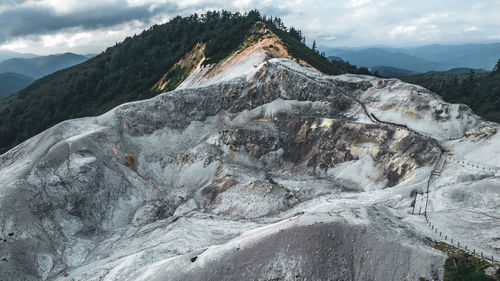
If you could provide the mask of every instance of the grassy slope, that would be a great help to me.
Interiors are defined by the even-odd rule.
[[[445,261],[444,270],[444,281],[493,281],[500,280],[499,272],[495,277],[486,276],[484,271],[490,264],[466,252],[448,244],[441,242],[434,241],[429,239],[426,244],[448,255],[449,258]]]

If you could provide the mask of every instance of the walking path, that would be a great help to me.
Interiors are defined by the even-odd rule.
[[[372,113],[369,112],[365,104],[359,100],[353,97],[345,92],[341,91],[342,95],[354,101],[359,104],[368,118],[374,123],[379,123],[400,128],[404,128],[432,142],[439,147],[441,151],[427,182],[426,190],[425,192],[415,193],[415,198],[413,202],[412,214],[417,215],[424,215],[426,225],[437,235],[448,244],[452,245],[492,264],[500,264],[493,256],[487,257],[481,252],[469,246],[454,239],[450,235],[439,230],[437,226],[431,222],[427,214],[427,210],[429,203],[429,194],[431,191],[431,185],[434,178],[442,175],[447,161],[474,168],[488,172],[492,172],[495,176],[499,173],[499,169],[478,164],[451,156],[446,157],[445,154],[451,151],[436,139],[422,133],[414,130],[405,125],[381,120]],[[290,71],[297,72],[284,65],[281,65]],[[486,214],[480,213],[490,217],[496,218],[496,217]],[[458,137],[456,138],[449,138],[452,139],[458,139],[462,137]],[[330,87],[335,85],[324,85]],[[321,84],[325,84],[327,83],[319,82]]]

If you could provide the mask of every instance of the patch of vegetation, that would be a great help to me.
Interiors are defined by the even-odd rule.
[[[500,122],[500,90],[500,71],[495,70],[489,73],[478,73],[472,72],[459,74],[447,73],[427,73],[410,76],[402,78],[404,81],[422,86],[440,95],[446,101],[452,103],[460,103],[468,105],[475,113],[490,121]]]
[[[196,256],[190,259],[192,263],[193,262],[194,263],[197,259],[199,257]]]
[[[493,278],[485,274],[484,269],[491,265],[487,262],[482,260],[460,249],[448,244],[430,239],[426,240],[426,244],[448,255],[449,258],[445,261],[444,270],[444,281],[491,281],[500,280],[500,276]]]
[[[328,59],[331,63],[332,65],[341,70],[348,73],[356,74],[371,75],[375,76],[380,77],[378,73],[378,72],[373,73],[369,71],[367,67],[358,67],[349,63],[348,61],[342,59],[342,58],[334,56],[332,56],[328,57]]]
[[[167,78],[165,79],[170,81],[165,88],[160,92],[171,91],[172,91],[186,79],[188,75],[188,69],[189,68],[178,65],[171,71],[170,71],[166,77]]]

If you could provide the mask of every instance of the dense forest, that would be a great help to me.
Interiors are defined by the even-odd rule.
[[[405,81],[422,86],[440,95],[446,101],[452,103],[460,103],[468,105],[477,114],[487,120],[498,122],[500,123],[500,59],[491,73],[476,73],[472,71],[464,74],[436,73],[427,73],[409,76],[401,79]]]
[[[0,154],[30,137],[61,121],[78,117],[99,115],[122,103],[135,100],[149,98],[157,94],[151,88],[168,70],[198,43],[206,43],[205,53],[206,63],[216,63],[225,58],[238,48],[251,34],[252,27],[261,20],[280,37],[293,56],[304,60],[321,71],[330,74],[337,74],[345,71],[332,64],[316,50],[308,48],[300,30],[285,27],[280,18],[267,18],[256,11],[243,14],[225,11],[219,12],[215,11],[199,15],[195,14],[188,17],[176,17],[167,23],[153,26],[140,34],[127,38],[99,55],[79,65],[53,73],[38,80],[20,92],[0,100],[0,136]],[[166,89],[174,89],[182,79],[172,79],[176,84],[169,85]],[[173,75],[183,77],[183,73],[172,71]]]
[[[367,67],[363,67],[363,66],[358,68],[357,66],[351,64],[347,61],[342,59],[342,58],[334,56],[331,56],[327,58],[331,63],[331,64],[337,68],[344,70],[345,72],[354,74],[373,75],[379,77],[379,76],[378,72],[370,72],[370,71]]]

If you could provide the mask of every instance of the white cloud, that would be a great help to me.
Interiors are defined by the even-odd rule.
[[[472,27],[468,27],[464,29],[464,32],[471,32],[476,31],[478,30],[477,26],[470,26]]]
[[[417,29],[417,27],[413,25],[409,25],[411,26],[397,26],[393,28],[393,29],[389,31],[389,36],[392,38],[399,37],[397,36],[404,35],[410,35],[414,33]]]
[[[41,36],[41,41],[43,46],[48,48],[64,46],[65,47],[72,48],[76,46],[89,44],[92,39],[92,34],[88,32],[80,32],[75,34],[71,33],[61,33],[53,35],[47,35]]]
[[[350,0],[346,5],[346,7],[356,8],[359,7],[363,6],[371,2],[371,0]]]
[[[232,3],[232,6],[238,8],[236,9],[244,10],[242,9],[247,9],[251,6],[252,2],[251,0],[237,0]]]
[[[32,7],[49,8],[59,14],[63,14],[78,10],[83,11],[91,7],[107,5],[112,4],[117,4],[123,1],[115,0],[87,0],[83,1],[79,0],[28,0],[21,5],[24,7]]]
[[[2,45],[0,45],[0,49],[4,49],[14,51],[28,48],[28,45],[26,41],[24,40],[18,39]]]
[[[432,13],[425,16],[421,17],[416,20],[415,21],[416,24],[421,25],[430,24],[436,22],[441,22],[445,21],[450,18],[450,15],[447,13]]]
[[[83,54],[92,53],[99,53],[107,47],[112,46],[117,42],[123,41],[125,37],[138,34],[148,26],[138,21],[134,21],[129,23],[116,26],[112,28],[106,28],[89,31],[84,31],[77,28],[73,28],[57,33],[19,39],[14,40],[5,44],[0,45],[0,49],[5,49],[18,52],[29,53],[33,53],[43,55],[58,53],[71,52]]]
[[[415,34],[415,38],[422,42],[432,42],[440,39],[441,34],[441,30],[437,27],[439,26],[431,24],[419,29],[417,33]]]

